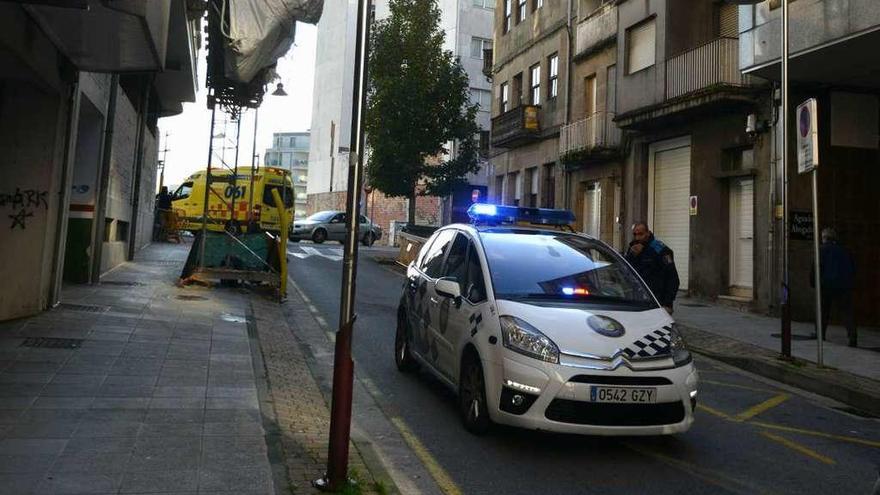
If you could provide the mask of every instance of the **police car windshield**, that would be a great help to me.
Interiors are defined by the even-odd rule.
[[[619,303],[647,308],[655,306],[655,302],[642,282],[622,258],[598,242],[581,236],[561,233],[519,230],[491,231],[481,233],[496,298],[503,299],[541,299],[564,300],[585,304],[602,303]]]

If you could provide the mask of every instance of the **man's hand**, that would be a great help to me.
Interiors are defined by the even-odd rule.
[[[641,253],[644,248],[644,244],[640,243],[635,243],[630,247],[630,251],[635,255],[637,256],[641,254]]]

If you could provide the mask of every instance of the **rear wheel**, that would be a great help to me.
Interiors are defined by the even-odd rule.
[[[327,238],[327,234],[326,230],[322,229],[318,229],[313,233],[312,237],[312,241],[317,244],[320,244],[324,242]]]
[[[409,333],[405,315],[399,313],[395,341],[395,363],[399,371],[404,372],[409,372],[413,371],[417,368],[417,364],[411,352],[409,338]]]
[[[464,427],[470,432],[476,435],[482,435],[489,431],[491,423],[487,407],[484,376],[479,357],[472,353],[468,353],[463,360],[459,383],[459,411]]]
[[[372,233],[367,233],[363,238],[362,240],[362,244],[367,247],[370,247],[375,241],[374,235]]]

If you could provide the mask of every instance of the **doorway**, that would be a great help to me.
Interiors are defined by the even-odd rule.
[[[729,276],[730,294],[734,296],[752,298],[753,278],[754,202],[754,179],[750,178],[733,179],[730,184],[730,193],[729,226],[730,230],[729,257]]]

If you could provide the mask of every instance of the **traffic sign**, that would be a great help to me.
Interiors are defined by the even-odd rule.
[[[817,101],[814,97],[807,100],[798,106],[796,112],[796,119],[798,131],[797,136],[798,173],[802,174],[811,171],[819,165],[818,127],[817,120]]]

